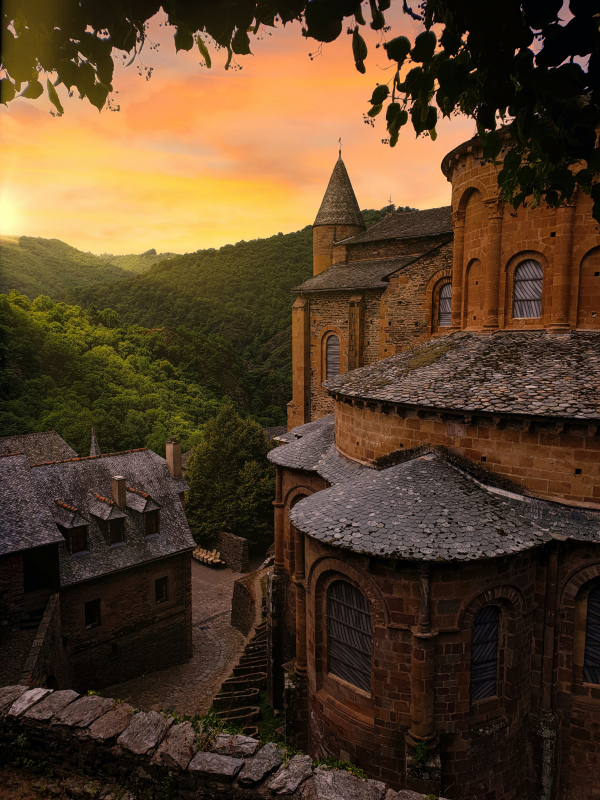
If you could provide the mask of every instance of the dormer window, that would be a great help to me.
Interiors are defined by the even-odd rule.
[[[159,510],[152,510],[144,513],[144,517],[145,533],[146,536],[154,535],[159,533]]]
[[[78,526],[80,527],[71,528],[68,533],[70,544],[71,554],[74,554],[88,551],[88,526]]]
[[[118,518],[116,519],[109,520],[108,525],[109,545],[112,546],[124,542],[125,532],[124,518]]]

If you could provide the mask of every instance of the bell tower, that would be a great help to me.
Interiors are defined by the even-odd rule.
[[[335,165],[318,213],[313,225],[313,275],[317,275],[327,269],[332,265],[334,243],[364,231],[366,227],[340,151],[339,157]]]

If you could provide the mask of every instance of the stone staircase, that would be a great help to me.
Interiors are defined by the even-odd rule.
[[[258,735],[258,728],[256,724],[260,718],[259,693],[267,686],[267,638],[266,621],[256,627],[254,636],[249,640],[239,661],[233,672],[233,676],[224,681],[218,694],[213,701],[213,707],[220,718],[241,727],[245,735],[252,736]]]

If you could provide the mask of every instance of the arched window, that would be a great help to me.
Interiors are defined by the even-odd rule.
[[[371,668],[372,638],[371,619],[368,604],[362,593],[346,581],[338,580],[331,584],[328,591],[328,671],[367,692],[371,691]]]
[[[588,683],[600,684],[600,586],[590,591],[588,596],[584,661],[584,681]]]
[[[326,339],[326,380],[335,377],[340,374],[340,341],[338,337],[332,334]]]
[[[541,308],[543,281],[543,269],[539,262],[532,260],[527,260],[518,265],[514,273],[513,318],[541,318]]]
[[[471,676],[471,700],[475,701],[494,696],[497,690],[498,640],[500,609],[496,606],[489,605],[482,608],[475,614],[472,631]]]
[[[441,327],[446,327],[451,325],[452,286],[451,283],[446,283],[442,285],[439,294],[439,303],[438,326]]]

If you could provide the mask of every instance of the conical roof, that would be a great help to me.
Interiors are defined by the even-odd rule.
[[[366,228],[357,200],[344,163],[340,155],[336,163],[318,213],[313,226],[330,225],[357,225]]]
[[[101,451],[99,445],[94,429],[92,427],[91,432],[91,439],[90,452],[90,456],[96,456],[101,455]]]

